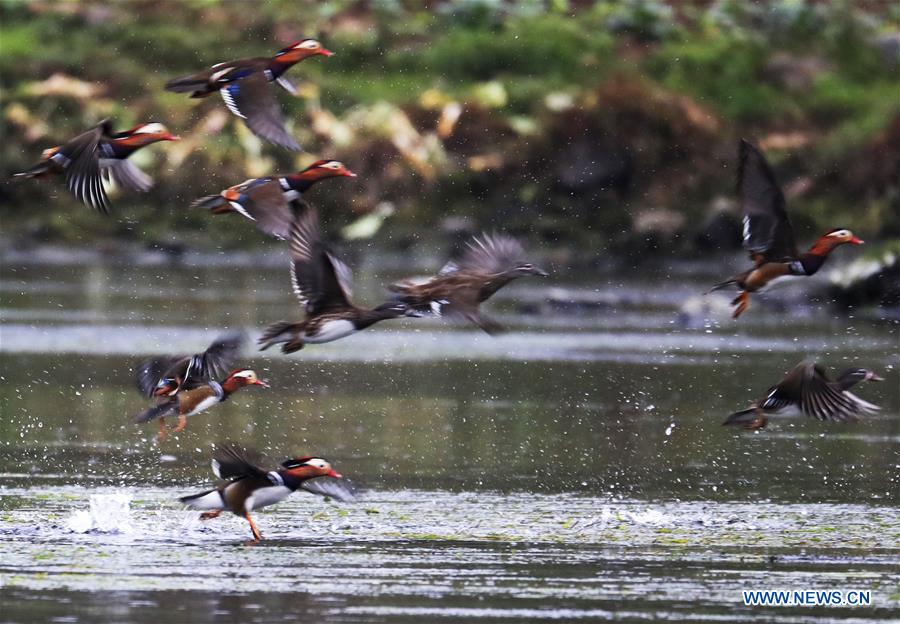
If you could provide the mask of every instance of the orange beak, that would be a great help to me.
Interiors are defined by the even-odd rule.
[[[357,177],[357,174],[354,173],[348,169],[345,168],[343,171],[343,176],[346,177]]]
[[[857,245],[864,244],[864,241],[855,236],[853,236],[848,242],[852,244]]]
[[[163,135],[162,140],[171,141],[175,141],[180,140],[180,136],[167,133]]]
[[[331,468],[327,474],[326,472],[326,476],[332,477],[335,478],[341,478],[342,476],[341,474],[332,469]]]
[[[324,56],[329,57],[334,55],[335,54],[327,49],[323,48],[319,51],[319,54]]]
[[[270,388],[271,386],[266,382],[258,379],[251,384],[261,386],[265,388]]]

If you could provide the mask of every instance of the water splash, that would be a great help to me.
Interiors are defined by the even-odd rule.
[[[128,492],[119,492],[110,494],[95,494],[90,496],[90,510],[81,510],[74,513],[67,519],[67,526],[71,532],[80,533],[124,534],[132,532],[133,528],[131,521],[130,506],[132,499],[132,494]]]

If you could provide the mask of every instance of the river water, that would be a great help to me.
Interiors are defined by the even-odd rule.
[[[184,432],[158,444],[155,425],[130,422],[147,404],[134,388],[133,367],[149,354],[202,350],[223,327],[244,327],[255,336],[266,323],[299,316],[280,260],[243,254],[167,259],[7,253],[0,270],[0,620],[13,622],[306,621],[348,622],[727,621],[786,622],[883,621],[896,617],[900,598],[900,328],[870,312],[836,317],[824,303],[783,308],[757,301],[737,324],[729,319],[726,296],[705,302],[698,294],[728,270],[721,265],[690,266],[624,281],[612,273],[582,271],[577,279],[522,280],[500,293],[486,308],[511,330],[496,338],[439,319],[408,319],[385,323],[336,343],[310,346],[291,356],[248,348],[239,365],[253,367],[273,388],[250,388],[191,420]],[[229,439],[259,449],[275,464],[292,455],[326,456],[359,490],[359,502],[344,505],[302,493],[255,515],[265,541],[249,547],[246,522],[230,515],[204,523],[176,501],[215,482],[209,466],[212,445]],[[809,356],[832,371],[853,365],[875,369],[887,381],[861,385],[856,393],[884,409],[858,423],[841,424],[795,419],[752,433],[720,427],[726,415],[756,399],[792,365]],[[741,589],[870,590],[873,605],[790,608],[743,606]],[[378,304],[380,285],[401,275],[362,259],[356,298]]]

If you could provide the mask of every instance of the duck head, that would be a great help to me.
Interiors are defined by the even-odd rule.
[[[356,177],[356,174],[349,170],[342,162],[334,160],[320,160],[315,162],[303,170],[292,176],[303,180],[309,183],[315,182],[323,179],[335,177]]]
[[[883,381],[884,379],[871,370],[863,368],[852,368],[843,372],[837,379],[838,384],[845,390],[862,381]]]
[[[143,146],[160,141],[171,141],[180,140],[179,136],[171,134],[165,126],[160,123],[153,122],[138,125],[124,133],[123,141],[131,145]]]
[[[341,474],[336,472],[327,460],[317,457],[310,457],[299,457],[286,460],[281,465],[290,475],[300,479],[308,479],[326,476],[336,478],[342,478]]]
[[[239,369],[231,372],[227,378],[222,383],[223,389],[227,392],[233,392],[242,387],[252,385],[261,386],[266,388],[270,387],[268,383],[259,379],[255,371],[248,369]]]
[[[843,228],[836,228],[831,230],[818,239],[811,249],[812,253],[818,255],[826,255],[840,245],[847,244],[859,245],[864,243],[864,241],[855,236],[850,230]]]
[[[315,39],[310,38],[306,38],[292,44],[279,51],[273,58],[282,63],[295,63],[310,57],[320,55],[327,57],[332,56],[332,52],[323,47],[321,43]]]
[[[521,263],[511,269],[511,273],[516,276],[536,275],[539,276],[546,277],[550,274],[542,269],[530,263]]]

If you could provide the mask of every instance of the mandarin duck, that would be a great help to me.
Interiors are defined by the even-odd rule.
[[[548,276],[547,272],[523,260],[525,252],[518,240],[502,235],[484,235],[469,242],[460,260],[448,262],[437,275],[422,283],[405,280],[392,285],[388,288],[397,294],[397,299],[410,307],[414,312],[429,313],[439,316],[447,315],[462,317],[490,334],[498,333],[503,330],[502,326],[481,314],[479,306],[513,280],[526,275]]]
[[[789,278],[811,276],[818,271],[835,248],[844,244],[858,245],[864,243],[849,230],[841,228],[832,229],[818,239],[808,251],[801,254],[797,248],[792,227],[785,208],[785,199],[766,160],[760,151],[746,140],[740,142],[738,186],[743,212],[743,246],[749,253],[755,267],[713,286],[707,293],[733,285],[742,290],[733,301],[733,318],[737,319],[748,307],[750,293],[757,292]]]
[[[840,374],[836,380],[830,380],[820,366],[810,362],[801,362],[789,371],[779,383],[768,390],[764,398],[747,408],[731,414],[722,424],[740,426],[746,429],[753,430],[765,427],[770,416],[785,417],[803,415],[822,420],[842,422],[858,420],[861,414],[877,412],[880,408],[861,399],[847,390],[862,381],[882,381],[883,379],[870,370],[862,368],[851,368]]]
[[[202,98],[219,91],[227,107],[233,114],[242,119],[253,134],[267,141],[294,151],[299,151],[301,147],[285,128],[282,112],[268,83],[276,82],[290,93],[296,95],[296,88],[283,74],[296,63],[313,56],[331,56],[333,52],[327,51],[318,40],[307,38],[284,48],[272,57],[256,57],[219,63],[201,72],[171,80],[164,85],[167,90],[175,92],[190,92],[192,98]]]
[[[302,206],[290,229],[291,279],[292,287],[305,312],[305,319],[299,322],[283,321],[270,325],[259,340],[261,352],[276,344],[283,343],[282,352],[291,353],[302,349],[305,344],[319,344],[334,341],[367,328],[380,321],[408,315],[408,306],[400,302],[388,302],[371,309],[360,308],[351,302],[351,271],[322,241],[316,210],[309,206]]]
[[[266,234],[282,240],[287,239],[294,213],[290,205],[319,180],[336,177],[357,177],[342,162],[331,160],[319,160],[300,172],[282,176],[276,175],[250,179],[222,191],[218,194],[203,197],[192,203],[191,208],[206,208],[213,214],[238,213],[254,222],[259,230]]]
[[[233,445],[227,445],[215,451],[212,467],[214,475],[227,481],[219,487],[178,499],[191,509],[203,511],[200,519],[207,520],[217,517],[224,511],[230,511],[248,521],[253,537],[253,543],[263,539],[250,514],[253,511],[279,502],[298,489],[344,502],[354,501],[355,497],[343,481],[338,481],[342,476],[333,469],[328,461],[319,457],[306,456],[285,460],[278,469],[268,471],[258,466],[259,460],[255,454]]]
[[[254,371],[245,369],[228,372],[246,342],[246,335],[242,330],[224,334],[216,339],[205,352],[191,355],[175,355],[152,359],[141,364],[137,370],[137,386],[141,393],[148,398],[156,397],[157,404],[136,417],[136,422],[141,423],[159,418],[159,440],[163,441],[166,437],[165,420],[167,416],[178,416],[179,421],[172,433],[177,433],[184,429],[187,417],[194,415],[226,399],[230,394],[247,385],[269,386],[258,379]],[[226,378],[221,382],[216,380]]]
[[[158,141],[174,141],[180,138],[169,133],[165,126],[159,123],[144,123],[122,132],[114,132],[110,120],[103,120],[97,126],[75,137],[63,145],[44,150],[41,161],[24,172],[15,174],[14,178],[28,179],[64,173],[68,188],[79,201],[96,209],[104,214],[108,214],[109,204],[103,182],[112,180],[119,186],[145,192],[153,186],[154,180],[126,159],[137,150]]]

